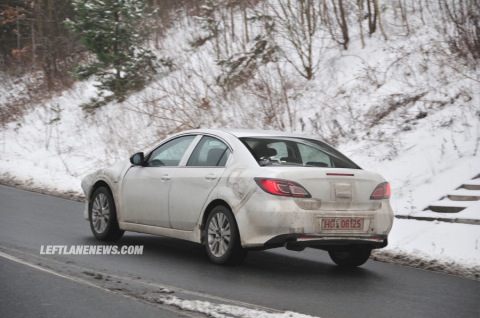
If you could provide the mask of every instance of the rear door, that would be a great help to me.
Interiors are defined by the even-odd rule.
[[[169,216],[172,228],[191,231],[195,226],[205,205],[206,200],[218,182],[225,169],[225,165],[230,154],[230,148],[222,140],[209,136],[203,136],[192,153],[186,165],[178,168],[171,182],[169,201]]]

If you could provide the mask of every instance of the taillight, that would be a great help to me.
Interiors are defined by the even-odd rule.
[[[389,183],[387,182],[383,182],[385,183],[380,183],[374,190],[371,195],[370,199],[373,200],[389,199],[391,194],[391,188]]]
[[[295,197],[310,198],[311,196],[307,190],[302,186],[296,182],[285,180],[279,179],[255,178],[256,183],[266,192],[275,195]]]

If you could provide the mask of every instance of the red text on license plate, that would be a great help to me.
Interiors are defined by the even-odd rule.
[[[321,226],[322,230],[363,230],[364,223],[364,219],[362,218],[324,218],[323,220],[322,218]]]

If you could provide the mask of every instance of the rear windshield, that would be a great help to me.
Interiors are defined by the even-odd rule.
[[[320,167],[337,168],[361,169],[359,166],[335,149],[323,142],[317,140],[304,138],[276,137],[245,137],[240,139],[247,147],[258,162],[260,166],[276,166],[280,165],[285,166]]]

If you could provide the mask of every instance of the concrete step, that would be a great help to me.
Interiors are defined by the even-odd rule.
[[[480,190],[470,190],[463,188],[461,188],[456,190],[452,191],[447,195],[448,199],[452,200],[453,201],[476,201],[480,200]]]
[[[437,205],[431,205],[425,210],[429,210],[433,212],[442,213],[456,213],[460,212],[466,208],[464,207],[445,206]]]
[[[464,183],[461,187],[462,188],[469,190],[480,190],[480,178],[476,178]]]
[[[480,201],[480,173],[472,179],[466,182],[461,186],[455,190],[452,191],[438,201],[432,202],[429,206],[424,209],[424,211],[429,211],[447,214],[458,213],[464,210],[472,205],[478,204],[477,200]]]
[[[463,210],[473,204],[474,204],[474,201],[453,201],[447,198],[445,198],[445,199],[431,203],[425,210],[430,210],[434,212],[445,213],[457,213]]]

